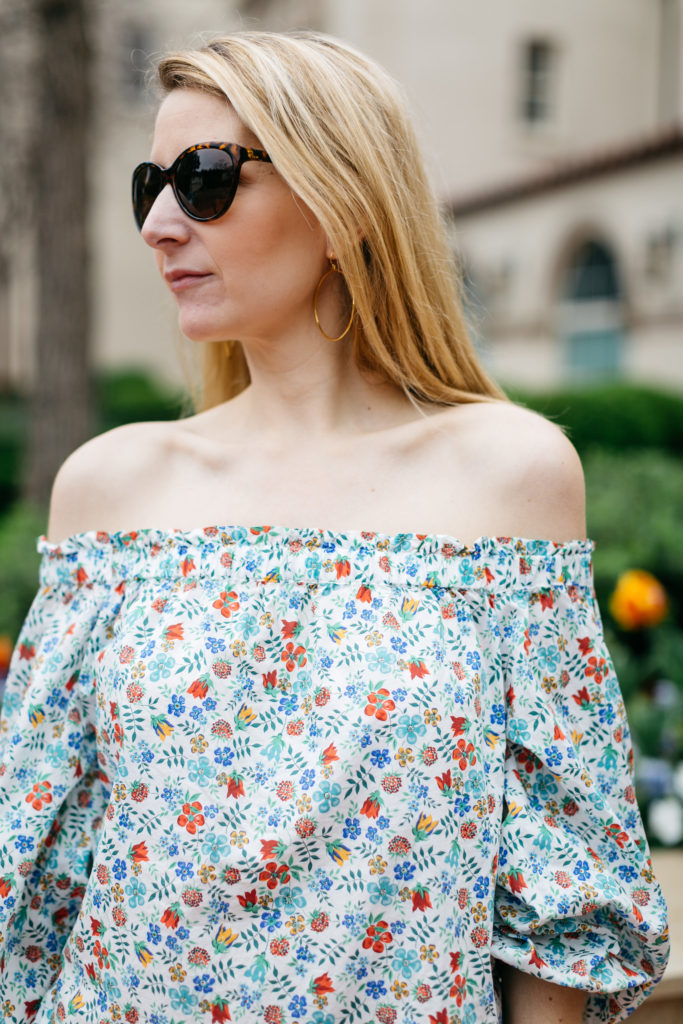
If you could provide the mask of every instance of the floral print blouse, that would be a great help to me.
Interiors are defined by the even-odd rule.
[[[657,982],[668,958],[666,909],[652,870],[634,793],[629,734],[617,681],[602,636],[591,576],[592,543],[483,539],[468,547],[448,537],[264,527],[76,535],[57,546],[41,539],[41,584],[15,649],[0,724],[0,1008],[8,1024],[258,1022],[265,1024],[494,1024],[501,1016],[495,959],[552,982],[588,990],[587,1022],[621,1022]]]

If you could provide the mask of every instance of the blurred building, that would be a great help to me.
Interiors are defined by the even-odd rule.
[[[384,64],[403,85],[415,114],[434,183],[449,215],[454,248],[465,269],[473,329],[486,361],[503,382],[543,386],[619,375],[683,388],[683,0],[572,0],[571,4],[550,4],[545,0],[420,0],[196,0],[192,5],[176,0],[105,0],[97,6],[99,80],[97,130],[93,143],[93,240],[96,360],[100,366],[144,365],[170,379],[179,378],[174,305],[156,274],[153,258],[137,234],[129,207],[130,170],[148,155],[155,105],[144,76],[155,53],[234,27],[312,27],[341,37]],[[31,284],[29,247],[17,259],[11,293],[11,330],[0,334],[0,370],[18,384],[30,378]]]

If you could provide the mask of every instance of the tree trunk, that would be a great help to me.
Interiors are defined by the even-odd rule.
[[[89,359],[90,299],[88,248],[88,194],[89,128],[92,84],[90,78],[91,52],[87,21],[88,0],[36,0],[37,58],[37,124],[31,169],[37,190],[34,203],[38,285],[38,310],[35,352],[35,380],[30,408],[30,425],[25,498],[45,507],[55,473],[67,455],[91,435],[91,388]]]

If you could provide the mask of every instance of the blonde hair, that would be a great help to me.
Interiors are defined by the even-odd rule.
[[[360,368],[373,371],[419,401],[446,404],[505,397],[481,366],[470,340],[459,294],[457,276],[438,206],[426,175],[417,140],[398,87],[385,71],[349,46],[327,36],[312,32],[280,33],[245,31],[214,39],[199,49],[170,53],[158,65],[158,79],[166,94],[177,88],[196,89],[225,98],[270,155],[275,168],[318,219],[329,240],[356,306],[353,339],[355,361]],[[250,380],[241,345],[232,341],[229,345],[207,345],[202,406],[206,409],[237,394]]]

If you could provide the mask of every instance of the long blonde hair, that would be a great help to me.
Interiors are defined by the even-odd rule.
[[[354,357],[359,367],[373,371],[419,401],[446,404],[505,397],[481,366],[470,339],[459,294],[457,275],[435,196],[427,179],[416,136],[398,87],[383,69],[344,43],[314,32],[280,33],[245,31],[214,39],[200,49],[169,53],[158,63],[158,80],[166,93],[178,88],[198,89],[227,99],[245,126],[257,136],[281,176],[317,217],[331,244],[355,304]],[[206,345],[202,407],[209,408],[237,394],[250,380],[240,343]]]

